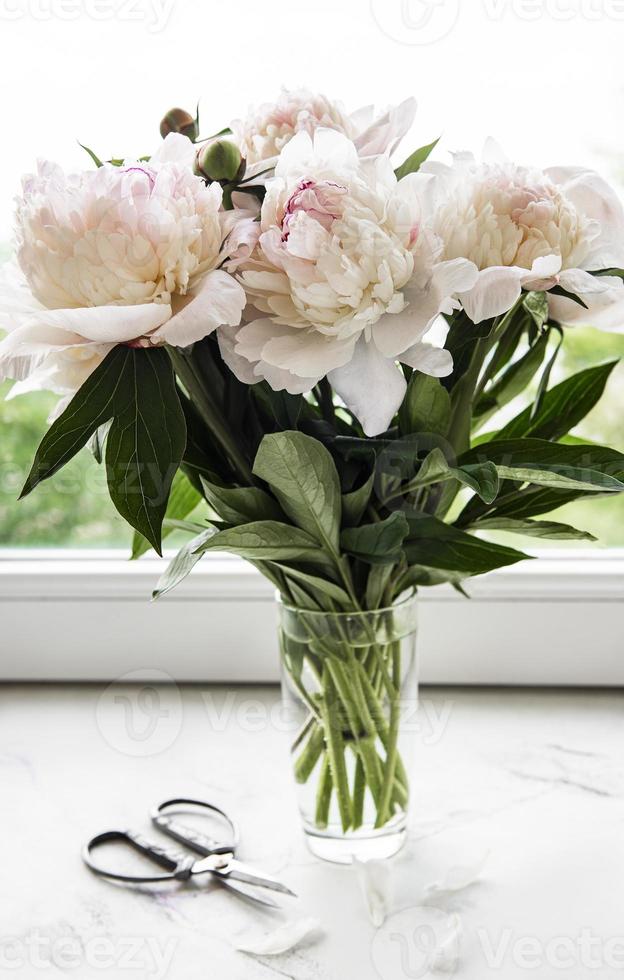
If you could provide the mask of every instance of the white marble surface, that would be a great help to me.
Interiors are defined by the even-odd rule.
[[[182,980],[261,980],[280,977],[312,980],[403,980],[454,975],[468,980],[569,977],[573,980],[620,978],[624,970],[624,700],[620,693],[426,690],[413,784],[414,806],[409,845],[393,863],[390,916],[379,931],[370,923],[354,870],[321,864],[309,855],[302,841],[288,767],[286,735],[280,730],[276,689],[160,689],[160,703],[138,702],[136,688],[9,686],[0,689],[0,974],[22,979],[69,976]],[[92,876],[80,863],[80,845],[93,833],[114,825],[149,829],[145,811],[160,799],[177,794],[217,798],[238,815],[243,833],[242,857],[285,879],[301,896],[282,913],[261,912],[214,886],[180,886],[149,892],[112,886]],[[252,957],[234,949],[243,934],[266,932],[284,921],[305,916],[319,918],[324,930],[292,952],[275,957]],[[455,894],[424,893],[454,866],[476,864],[488,852],[480,880]],[[430,940],[461,921],[461,935],[432,963]],[[144,721],[156,721],[147,738]]]

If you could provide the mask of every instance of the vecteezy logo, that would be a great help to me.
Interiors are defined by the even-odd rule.
[[[413,907],[391,916],[377,932],[372,943],[372,961],[381,980],[435,980],[443,975],[448,978],[454,975],[458,964],[460,936],[460,926],[458,918],[433,907]]]
[[[459,18],[459,0],[370,0],[371,12],[381,31],[389,37],[399,43],[409,45],[422,45],[431,44],[441,40],[453,30]]]
[[[120,677],[105,689],[98,701],[96,711],[96,722],[103,737],[110,746],[126,756],[144,757],[159,754],[174,743],[182,727],[182,705],[179,691],[174,681],[166,672],[158,670],[137,670]]]

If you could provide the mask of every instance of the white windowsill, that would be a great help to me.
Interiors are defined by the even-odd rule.
[[[206,557],[176,591],[153,605],[148,598],[166,562],[149,558],[133,563],[114,552],[5,552],[0,553],[0,680],[111,680],[138,669],[164,673],[179,681],[272,681],[279,677],[272,588],[250,565],[229,556]],[[447,586],[421,591],[419,645],[424,683],[602,685],[624,686],[624,551],[545,551],[539,561],[527,562],[470,581],[470,602]]]

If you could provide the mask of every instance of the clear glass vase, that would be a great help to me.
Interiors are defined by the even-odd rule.
[[[305,611],[279,603],[279,633],[282,667],[282,691],[288,718],[296,721],[292,755],[300,809],[308,844],[315,856],[340,863],[389,857],[399,850],[406,837],[412,743],[406,720],[413,717],[418,695],[416,648],[416,599],[412,596],[391,607],[371,612],[341,614]]]

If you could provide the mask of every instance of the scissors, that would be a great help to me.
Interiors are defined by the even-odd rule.
[[[219,807],[203,801],[183,798],[176,798],[166,801],[153,809],[150,814],[153,825],[163,833],[184,846],[188,851],[183,851],[165,848],[130,830],[104,832],[92,838],[85,846],[82,853],[83,861],[92,872],[109,880],[130,883],[154,883],[168,881],[187,881],[195,876],[208,873],[230,889],[261,904],[273,907],[280,907],[268,895],[258,891],[277,892],[296,897],[294,892],[281,882],[238,861],[235,856],[239,841],[239,833],[236,823]],[[144,856],[160,869],[159,873],[142,875],[122,873],[104,868],[94,860],[94,853],[102,844],[125,843]],[[186,825],[179,818],[179,812],[207,814],[223,826],[225,833],[220,840]],[[193,854],[200,855],[199,861]]]

